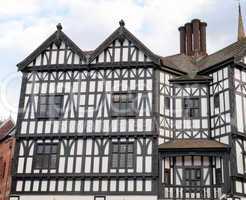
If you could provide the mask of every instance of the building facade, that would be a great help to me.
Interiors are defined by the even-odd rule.
[[[196,19],[180,28],[180,54],[164,57],[156,55],[125,28],[124,21],[120,21],[120,27],[115,31],[94,51],[83,51],[63,32],[60,23],[55,32],[18,66],[23,75],[17,125],[15,159],[11,199],[28,200],[68,200],[122,200],[191,199],[217,200],[226,198],[246,200],[246,70],[245,66],[246,40],[240,31],[240,40],[211,55],[207,55],[206,46],[206,23]]]
[[[15,141],[14,134],[15,128],[14,130],[15,125],[13,121],[11,120],[7,120],[3,122],[2,122],[0,126],[0,200],[8,200],[11,190],[11,176],[12,162],[14,154]]]

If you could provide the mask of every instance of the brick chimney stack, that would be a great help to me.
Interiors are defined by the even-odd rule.
[[[198,57],[202,56],[207,55],[206,46],[206,28],[207,24],[205,22],[201,22],[199,19],[195,19],[190,22],[192,23],[187,23],[179,28],[180,36],[180,53],[184,54],[189,56]]]

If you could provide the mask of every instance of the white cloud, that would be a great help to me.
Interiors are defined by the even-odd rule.
[[[1,3],[0,10],[0,16],[9,17],[17,16],[22,15],[29,15],[39,11],[40,9],[41,0],[8,0],[0,0],[0,5]]]

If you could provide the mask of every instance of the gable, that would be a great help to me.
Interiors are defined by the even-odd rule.
[[[79,55],[67,44],[64,41],[60,44],[62,45],[58,48],[54,42],[52,43],[37,56],[28,64],[28,67],[38,66],[53,65],[65,65],[63,64],[69,65],[73,65],[84,64],[86,63],[84,59]]]
[[[60,30],[58,30],[53,34],[25,59],[17,65],[20,70],[24,69],[26,67],[42,67],[40,66],[48,67],[46,66],[73,65],[86,64],[86,54],[78,47],[77,47],[74,42]]]
[[[135,44],[130,41],[126,39],[122,42],[118,39],[116,39],[97,56],[94,59],[91,63],[93,64],[102,63],[121,62],[152,62],[151,58],[143,51],[138,48]]]
[[[122,25],[114,32],[95,50],[91,56],[90,59],[89,63],[94,64],[101,63],[105,63],[138,62],[152,62],[158,64],[160,64],[160,60],[158,56],[153,53],[141,42]]]

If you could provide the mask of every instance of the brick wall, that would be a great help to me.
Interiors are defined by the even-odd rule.
[[[10,193],[11,187],[11,178],[12,160],[14,152],[15,138],[11,137],[7,137],[5,140],[1,141],[0,142],[0,200],[6,200],[10,199],[8,198]]]

